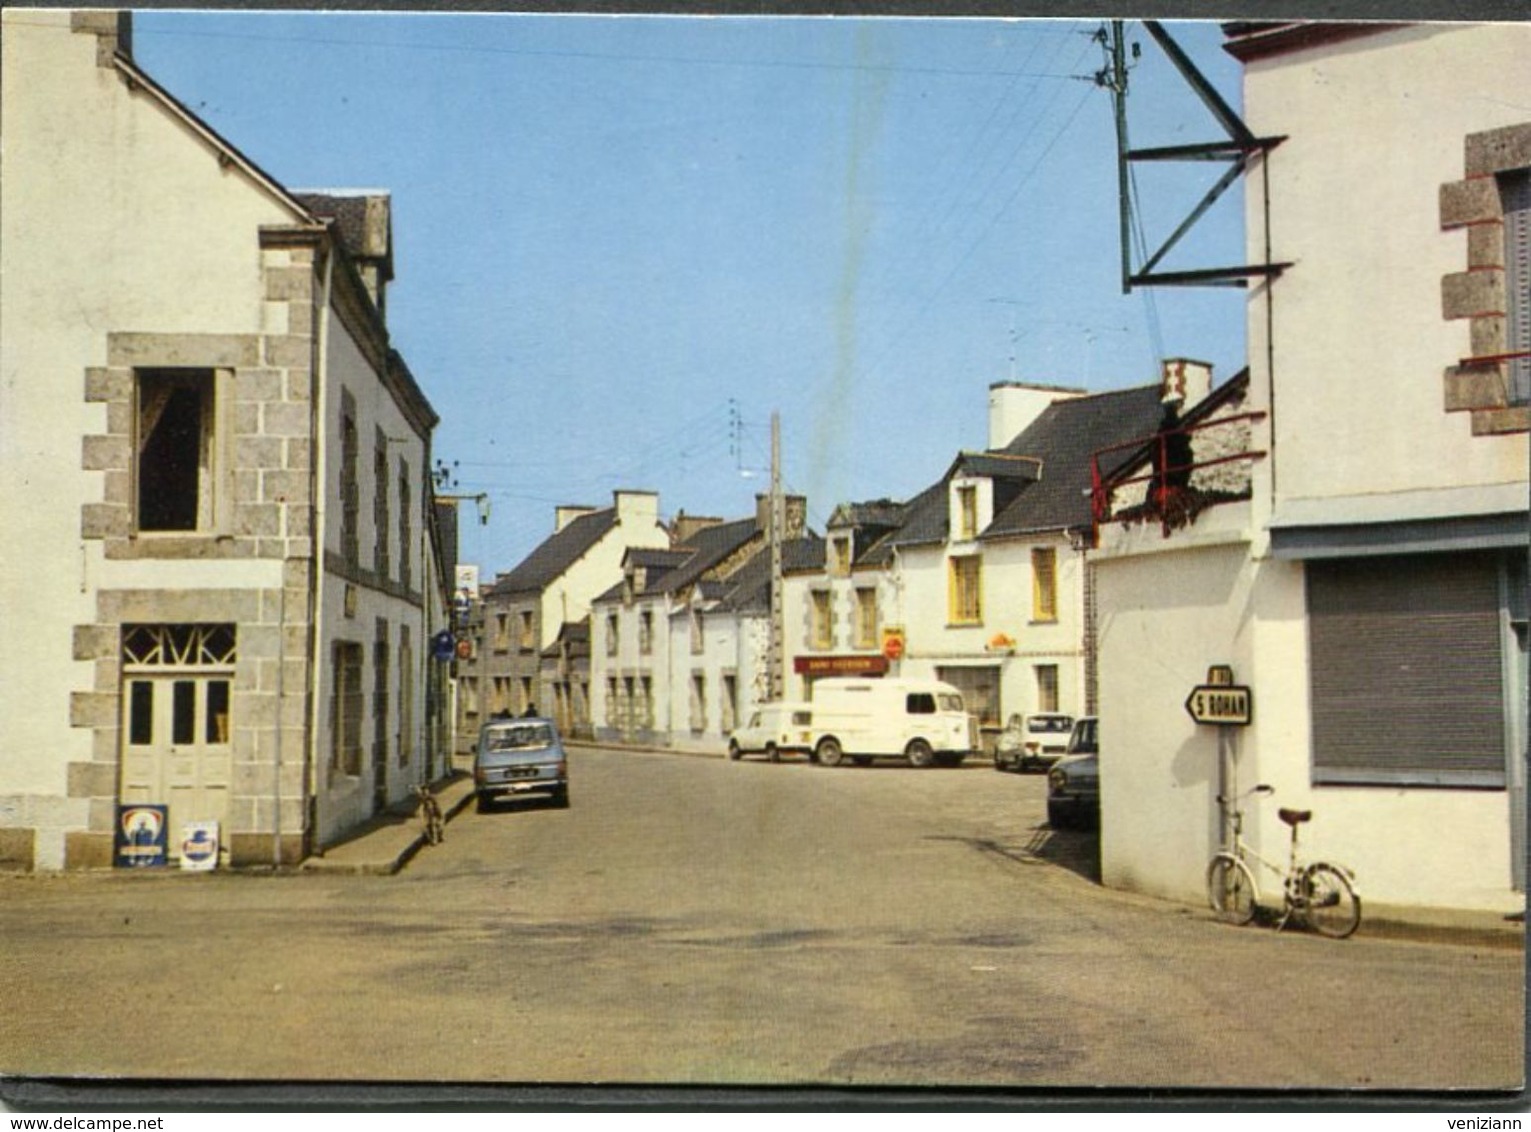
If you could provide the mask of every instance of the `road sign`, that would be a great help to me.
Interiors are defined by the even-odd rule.
[[[1195,687],[1184,704],[1187,712],[1196,723],[1241,726],[1246,726],[1250,723],[1252,714],[1252,690],[1246,686],[1208,684]]]

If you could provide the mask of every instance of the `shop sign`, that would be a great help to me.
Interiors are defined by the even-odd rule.
[[[794,672],[799,675],[815,678],[835,676],[879,676],[888,672],[889,662],[885,656],[860,655],[841,655],[837,656],[801,656],[794,658]]]
[[[888,626],[882,630],[882,656],[891,661],[896,661],[904,657],[906,642],[903,627]]]

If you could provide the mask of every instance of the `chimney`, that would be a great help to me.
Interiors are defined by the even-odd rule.
[[[722,519],[718,517],[687,515],[683,510],[676,515],[671,528],[671,543],[675,545],[686,543],[700,531],[721,524]]]
[[[988,407],[988,448],[992,450],[1005,447],[1036,420],[1047,407],[1055,401],[1070,399],[1084,395],[1085,389],[1012,382],[990,384]]]
[[[1211,393],[1213,368],[1210,363],[1184,358],[1167,358],[1162,362],[1161,403],[1173,404],[1181,411],[1201,401]]]
[[[592,514],[597,509],[587,505],[557,505],[555,509],[555,522],[554,533],[561,532],[573,521],[585,515]]]
[[[784,500],[784,524],[783,539],[794,539],[803,537],[806,529],[806,497],[801,495],[785,495]],[[768,493],[756,494],[756,529],[763,534],[769,532],[770,524],[771,498]]]
[[[617,525],[641,528],[658,524],[658,492],[631,490],[618,490],[613,492],[613,496]]]
[[[90,10],[71,12],[70,17],[71,31],[87,34],[94,34],[97,38],[97,51],[96,66],[110,70],[114,55],[119,54],[132,60],[132,15],[131,11]]]

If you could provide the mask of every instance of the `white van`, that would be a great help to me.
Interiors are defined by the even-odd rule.
[[[817,681],[812,690],[812,717],[815,761],[827,766],[838,766],[846,757],[863,766],[875,758],[904,757],[914,768],[938,764],[954,766],[979,747],[977,723],[965,710],[961,694],[954,686],[936,680],[831,678]]]
[[[752,713],[746,723],[731,733],[728,748],[728,757],[735,761],[747,754],[763,754],[772,762],[778,761],[781,754],[788,753],[810,754],[812,749],[811,708],[807,703],[773,702],[760,704]]]

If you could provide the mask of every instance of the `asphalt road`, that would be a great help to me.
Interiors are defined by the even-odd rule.
[[[583,750],[572,755],[573,805],[566,811],[527,802],[492,814],[464,813],[399,876],[89,874],[0,878],[0,1069],[13,1074],[289,1080],[1035,1087],[1449,1089],[1519,1088],[1523,1070],[1523,957],[1519,951],[1359,937],[1339,943],[1296,932],[1219,926],[1202,913],[1096,887],[1093,835],[1046,828],[1042,776],[1000,775],[989,769],[842,768]]]

